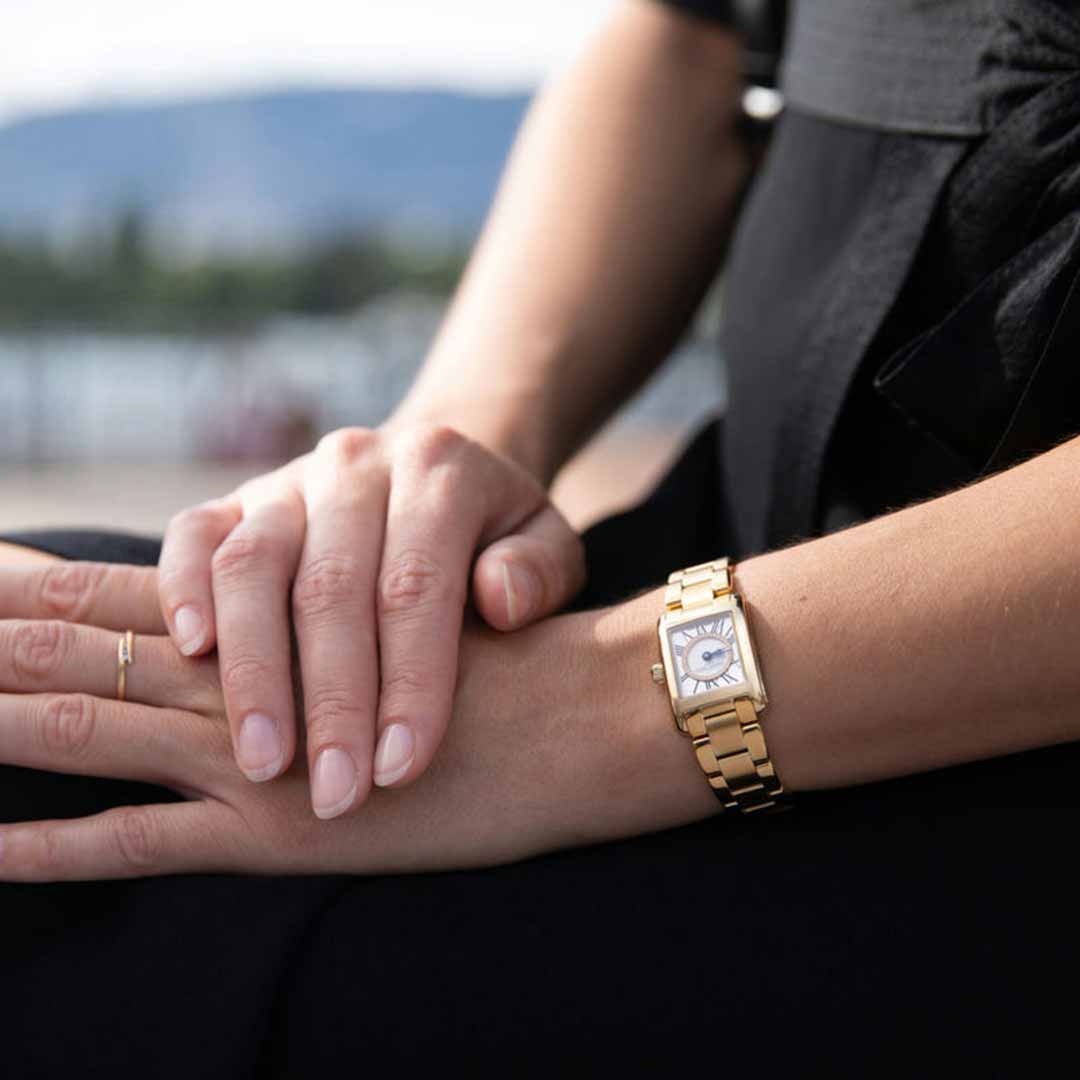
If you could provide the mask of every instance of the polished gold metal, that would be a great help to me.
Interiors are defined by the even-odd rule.
[[[654,681],[666,681],[676,726],[691,737],[695,754],[709,784],[725,810],[740,809],[743,813],[773,812],[790,808],[790,793],[786,792],[770,759],[759,717],[768,701],[751,640],[748,614],[743,597],[734,590],[734,565],[726,558],[672,572],[665,593],[665,611],[657,621],[663,665],[652,665]],[[729,688],[680,697],[668,636],[673,628],[712,613],[730,612],[745,676],[744,681]]]
[[[118,647],[117,700],[124,701],[126,697],[127,669],[134,661],[134,634],[132,630],[128,630],[121,636]]]

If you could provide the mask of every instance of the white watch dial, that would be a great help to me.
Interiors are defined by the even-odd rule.
[[[676,676],[678,696],[690,696],[743,683],[745,676],[731,613],[725,612],[704,617],[697,621],[680,624],[669,631],[669,647]]]

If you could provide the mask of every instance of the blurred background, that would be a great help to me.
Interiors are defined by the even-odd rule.
[[[556,0],[542,5],[487,0],[309,0],[301,5],[193,0],[171,7],[134,0],[5,0],[0,53],[0,530],[71,524],[159,533],[176,509],[230,490],[239,480],[304,452],[321,433],[346,424],[375,425],[391,411],[424,357],[495,189],[501,167],[532,95],[571,61],[618,0]],[[566,468],[556,484],[556,499],[577,525],[634,500],[659,476],[684,434],[723,398],[712,339],[717,307],[715,293],[664,372]]]

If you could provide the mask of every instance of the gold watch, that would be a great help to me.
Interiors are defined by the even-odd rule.
[[[734,566],[726,558],[676,571],[669,576],[664,610],[657,622],[662,663],[652,665],[653,680],[668,687],[676,728],[692,738],[695,753],[710,785],[726,811],[737,808],[745,813],[789,809],[791,794],[785,791],[769,757],[759,718],[768,701],[752,643],[747,612],[742,596],[734,591]]]

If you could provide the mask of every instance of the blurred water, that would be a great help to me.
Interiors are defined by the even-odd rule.
[[[317,319],[280,318],[243,337],[138,336],[75,332],[0,336],[0,460],[19,462],[139,460],[144,461],[280,461],[305,450],[319,433],[347,424],[376,425],[388,414],[410,383],[442,318],[444,303],[428,297],[399,294],[382,298],[352,316]],[[691,337],[631,405],[620,422],[657,428],[672,423],[684,428],[694,419],[724,405],[723,375],[714,345],[700,337]]]

